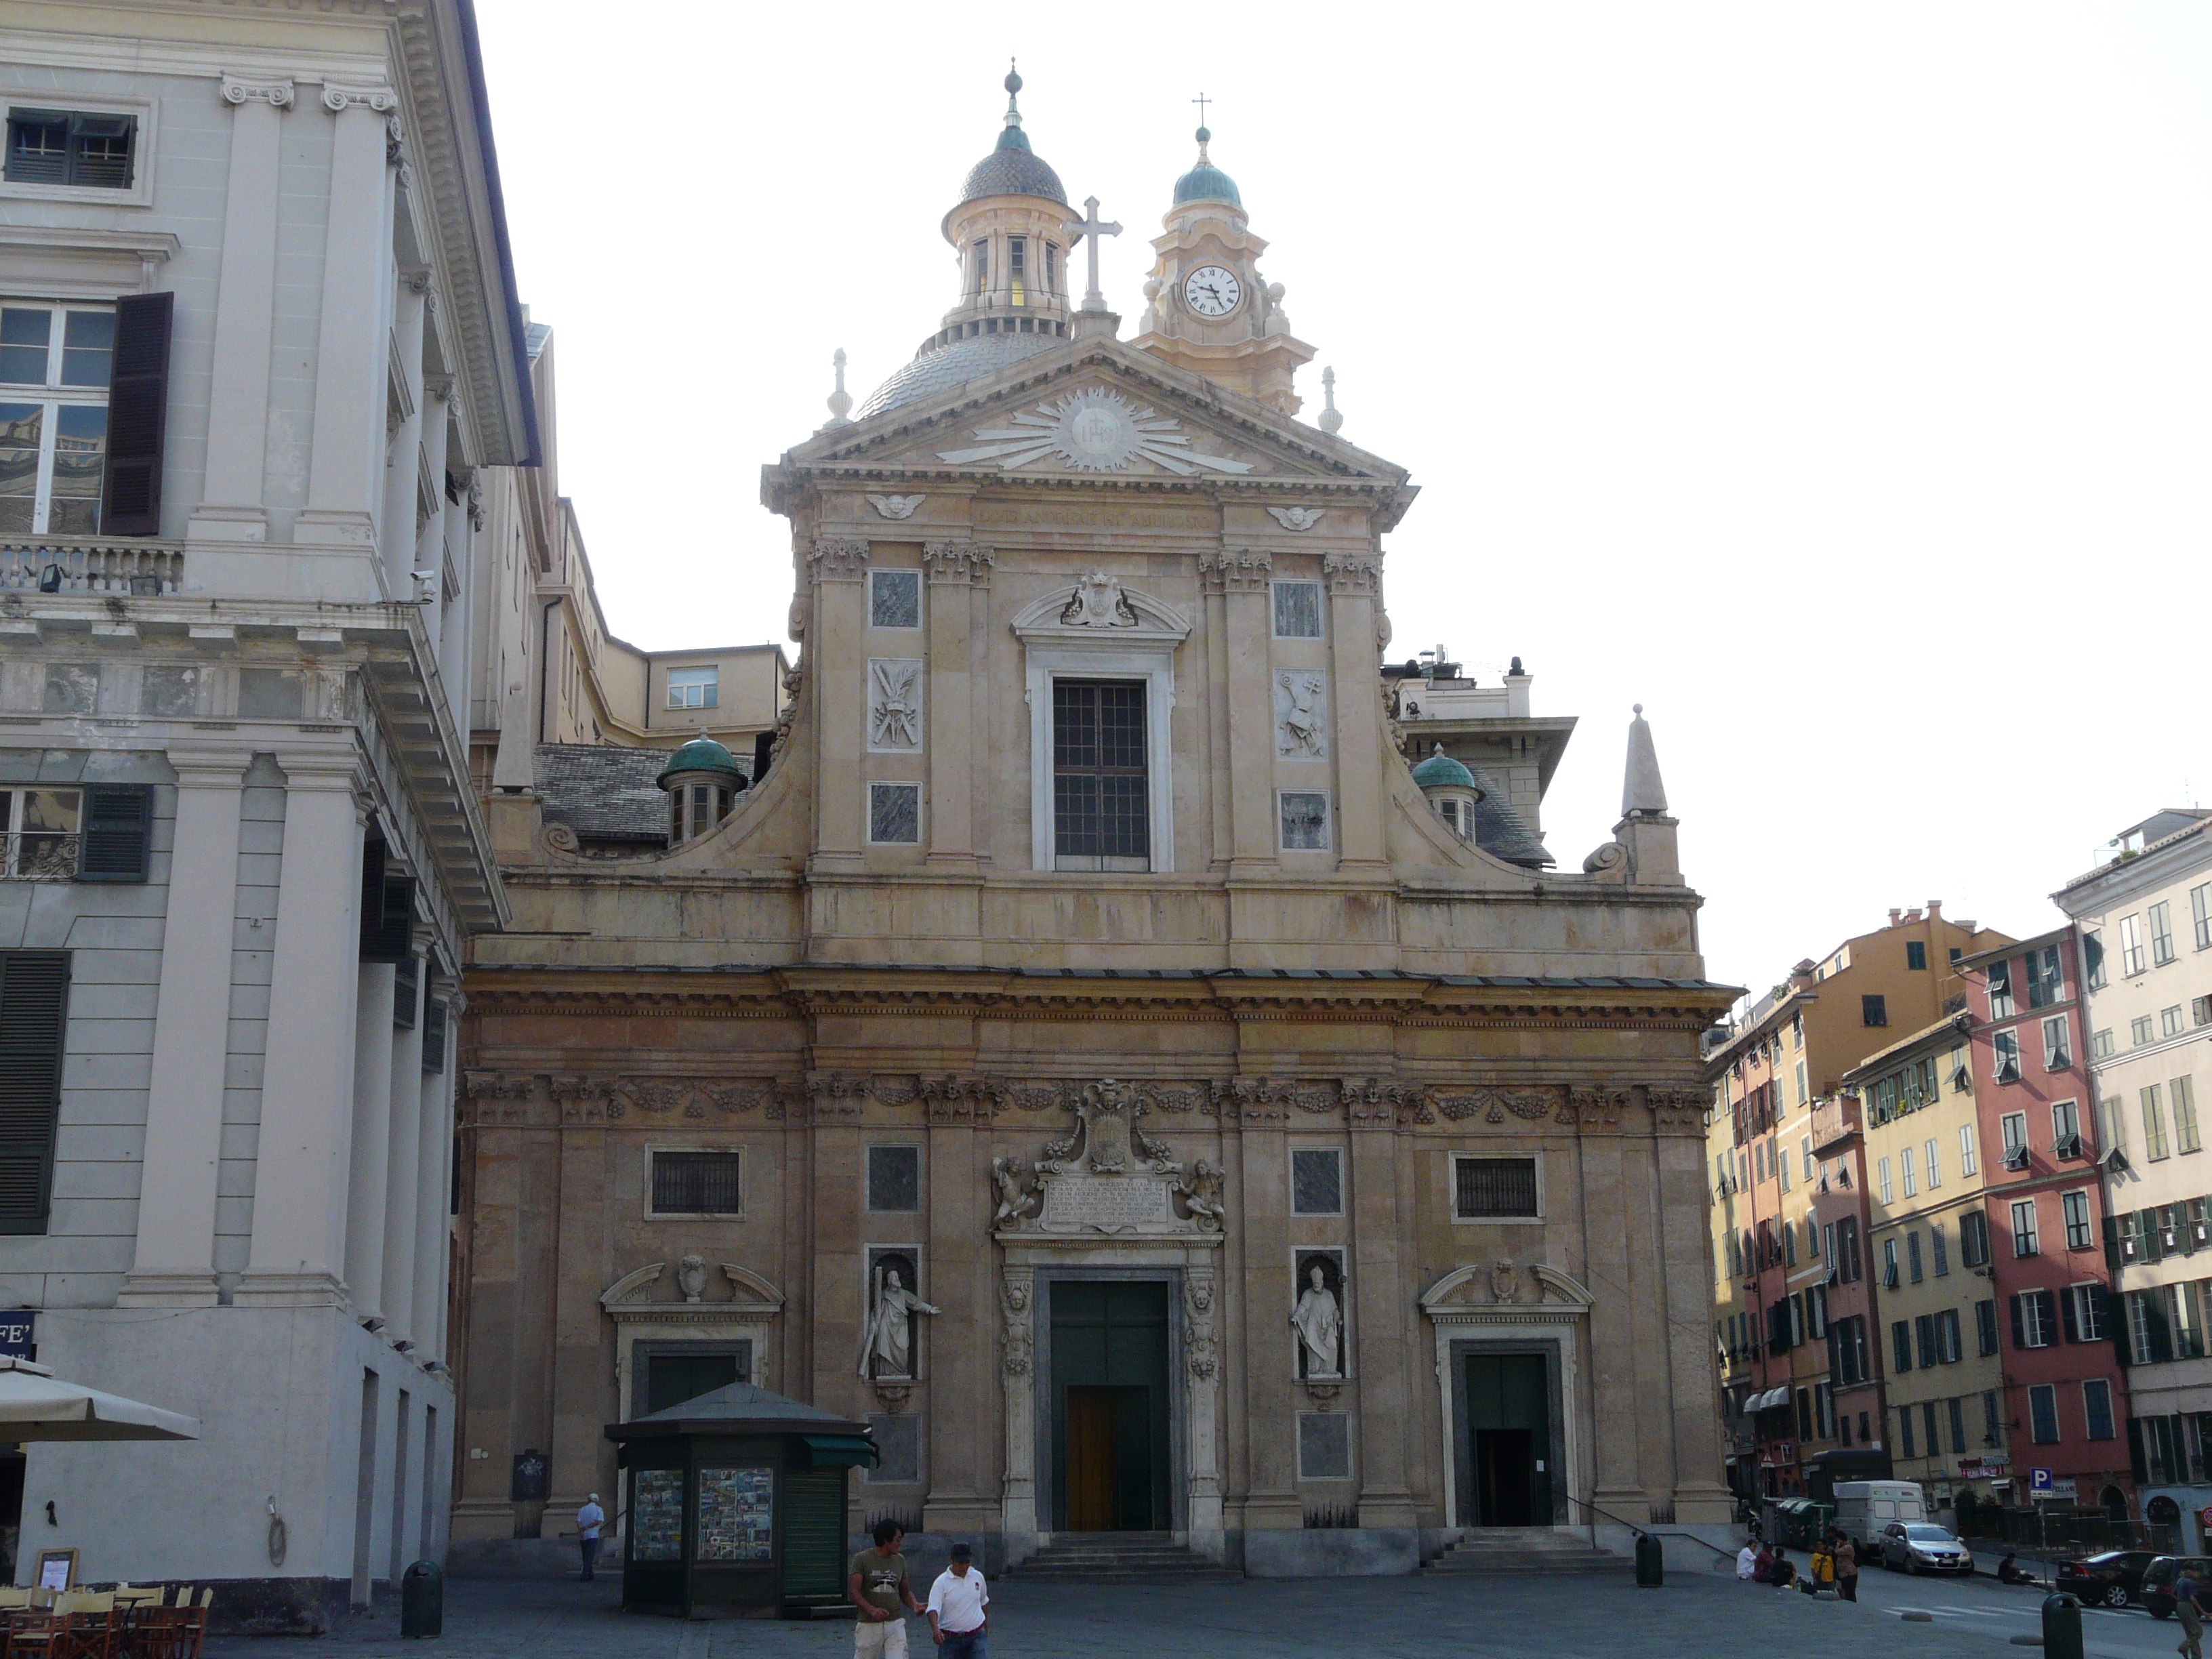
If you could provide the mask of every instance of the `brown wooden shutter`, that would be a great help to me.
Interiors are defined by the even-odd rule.
[[[153,786],[140,784],[87,785],[85,792],[78,879],[84,882],[143,883],[149,878]]]
[[[165,447],[167,392],[174,295],[163,293],[118,299],[110,392],[107,451],[103,495],[102,529],[109,535],[149,537],[159,535],[162,465]]]
[[[46,1231],[51,1190],[53,1148],[58,1113],[70,962],[68,951],[0,951],[0,1235],[40,1234]]]

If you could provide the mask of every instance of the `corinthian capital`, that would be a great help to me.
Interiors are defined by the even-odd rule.
[[[923,555],[932,584],[988,584],[994,557],[989,550],[972,542],[943,540],[926,542]]]
[[[1322,562],[1332,593],[1374,595],[1379,589],[1381,561],[1377,556],[1365,554],[1328,555]]]
[[[810,550],[807,558],[818,580],[859,580],[866,568],[870,556],[869,544],[864,539],[824,539],[817,541]]]

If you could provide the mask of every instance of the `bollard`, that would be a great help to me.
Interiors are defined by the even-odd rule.
[[[1663,1585],[1663,1550],[1658,1540],[1650,1534],[1639,1534],[1635,1545],[1635,1580],[1638,1588],[1658,1588]]]
[[[402,1582],[401,1636],[404,1638],[438,1638],[442,1632],[442,1571],[436,1563],[425,1559],[416,1562],[406,1570]]]
[[[2044,1652],[2051,1659],[2085,1659],[2080,1601],[2070,1594],[2056,1593],[2045,1597],[2041,1605]]]

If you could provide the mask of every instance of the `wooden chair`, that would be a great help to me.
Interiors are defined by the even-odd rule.
[[[7,1613],[6,1646],[0,1652],[7,1659],[47,1659],[58,1621],[52,1611],[35,1607]]]
[[[48,1659],[114,1659],[118,1619],[112,1591],[82,1595],[76,1598],[77,1606],[57,1609],[55,1626],[46,1651]]]

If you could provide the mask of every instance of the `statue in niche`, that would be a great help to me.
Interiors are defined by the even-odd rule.
[[[862,1378],[913,1378],[914,1321],[918,1316],[939,1314],[942,1310],[927,1304],[905,1287],[896,1266],[884,1266],[874,1306],[865,1328],[857,1374]]]
[[[1309,1285],[1301,1294],[1289,1322],[1297,1332],[1301,1348],[1302,1376],[1308,1379],[1340,1377],[1342,1313],[1336,1297],[1328,1289],[1324,1267],[1316,1261],[1308,1271]]]

